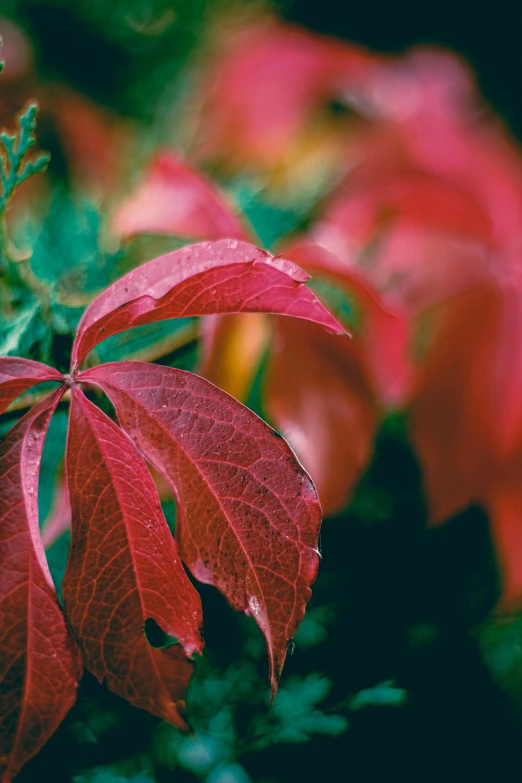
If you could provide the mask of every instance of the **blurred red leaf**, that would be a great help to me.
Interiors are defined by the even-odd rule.
[[[121,425],[148,460],[170,482],[178,504],[177,538],[182,558],[197,579],[217,587],[235,609],[252,614],[265,636],[269,650],[271,687],[274,695],[288,646],[303,616],[318,566],[317,543],[322,512],[312,483],[283,439],[247,408],[205,380],[184,371],[136,362],[117,362],[87,370],[78,377],[80,381],[100,385],[114,404]]]
[[[441,521],[472,502],[480,502],[487,492],[492,473],[499,464],[514,454],[520,442],[522,419],[522,366],[520,353],[522,342],[522,300],[520,292],[512,286],[492,284],[465,293],[447,303],[439,317],[440,321],[433,344],[428,351],[411,404],[410,421],[411,436],[422,465],[425,486],[434,520]]]
[[[144,461],[125,434],[75,388],[72,395],[70,426],[67,444],[67,474],[72,510],[71,551],[63,584],[63,594],[66,614],[80,642],[87,668],[111,689],[134,704],[184,728],[183,699],[193,668],[190,658],[203,647],[199,631],[202,620],[200,599],[186,576],[162,512],[156,488]],[[146,639],[146,628],[150,622],[177,641],[167,648],[153,647]]]
[[[314,321],[335,333],[345,331],[328,312],[311,291],[303,285],[309,276],[289,261],[237,240],[222,240],[188,246],[155,259],[129,272],[97,297],[86,310],[80,322],[72,354],[72,368],[77,368],[91,349],[105,338],[135,326],[175,317],[204,315],[228,312],[265,312],[285,314]]]
[[[330,281],[351,300],[359,311],[362,322],[356,335],[360,344],[360,354],[369,374],[377,398],[383,406],[400,405],[409,389],[413,378],[413,370],[410,356],[411,330],[410,318],[397,306],[393,307],[376,291],[369,281],[365,280],[360,271],[351,267],[341,259],[319,246],[294,244],[285,251],[289,259],[301,266],[315,278]]]
[[[412,372],[408,355],[410,335],[408,321],[404,316],[385,307],[378,294],[372,290],[354,269],[323,248],[311,245],[298,245],[286,249],[288,257],[312,273],[314,278],[330,281],[352,301],[361,321],[351,342],[331,336],[309,324],[278,319],[268,378],[265,391],[267,410],[273,420],[293,445],[316,484],[326,514],[338,512],[347,504],[353,487],[371,456],[373,440],[381,410],[403,401],[411,383]]]
[[[44,441],[51,416],[63,392],[61,388],[48,396],[21,419],[8,433],[0,444],[0,616],[2,651],[0,658],[0,778],[7,783],[42,746],[59,725],[76,699],[76,689],[82,670],[79,651],[68,630],[57,600],[40,537],[38,522],[38,475]]]
[[[425,364],[422,368],[410,410],[410,422],[411,436],[422,466],[424,484],[433,518],[441,521],[477,500],[487,478],[491,461],[490,448],[491,405],[494,401],[489,394],[488,363],[495,348],[490,332],[491,322],[494,317],[489,311],[491,292],[485,288],[462,294],[459,299],[446,305],[434,344],[429,351]]]
[[[400,57],[382,58],[366,69],[354,89],[354,98],[370,121],[367,130],[351,140],[353,165],[310,229],[307,239],[326,247],[370,280],[388,301],[405,308],[414,315],[488,279],[492,267],[518,268],[522,243],[522,155],[498,121],[481,111],[472,80],[463,65],[448,53],[419,49]]]
[[[406,307],[410,313],[415,314],[483,280],[488,270],[488,253],[493,241],[492,229],[488,217],[471,197],[452,184],[430,174],[405,170],[379,176],[375,181],[352,185],[337,194],[311,233],[311,239],[336,253],[349,265],[365,275],[396,306]]]
[[[51,126],[68,163],[68,174],[74,186],[81,191],[90,191],[90,197],[102,198],[117,188],[123,167],[123,151],[130,138],[129,131],[122,121],[85,97],[62,84],[50,84],[35,93],[39,99],[41,116]]]
[[[202,91],[203,103],[199,136],[198,156],[216,158],[234,166],[241,164],[256,168],[272,167],[284,163],[303,130],[324,112],[331,101],[343,102],[345,96],[366,70],[378,58],[360,48],[264,17],[258,17],[250,25],[244,23],[223,41],[219,57],[212,61],[206,72]]]
[[[367,463],[372,451],[373,438],[378,418],[376,405],[370,383],[361,360],[360,347],[345,338],[328,334],[315,324],[294,320],[278,318],[276,322],[275,335],[264,393],[267,413],[295,449],[313,479],[318,491],[324,513],[333,514],[345,507],[355,483]]]
[[[125,237],[141,233],[166,234],[192,239],[211,240],[222,238],[248,239],[247,232],[226,201],[224,196],[198,173],[187,166],[173,152],[163,152],[156,157],[135,189],[119,205],[112,221],[113,231]]]
[[[265,315],[255,313],[241,313],[232,315],[219,315],[209,316],[204,319],[201,326],[201,343],[202,349],[198,373],[239,400],[245,402],[270,337],[270,326]]]
[[[8,81],[21,78],[31,71],[34,65],[32,48],[29,40],[22,29],[12,20],[4,16],[0,16],[0,28],[2,32],[2,46],[1,55],[5,70],[5,74],[1,77]]]

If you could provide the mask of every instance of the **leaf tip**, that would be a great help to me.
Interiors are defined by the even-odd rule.
[[[189,726],[185,719],[187,710],[185,701],[181,699],[174,701],[165,701],[163,705],[162,716],[169,722],[175,726],[180,730],[188,733],[190,730]]]

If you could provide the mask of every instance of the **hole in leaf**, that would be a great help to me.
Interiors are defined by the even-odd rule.
[[[171,636],[164,631],[153,618],[148,618],[144,624],[144,631],[147,641],[152,648],[167,648],[175,644],[180,644],[176,637]]]

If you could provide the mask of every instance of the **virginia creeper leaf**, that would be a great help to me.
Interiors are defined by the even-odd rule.
[[[325,515],[335,513],[345,507],[354,484],[371,456],[372,446],[378,415],[372,387],[357,342],[329,334],[315,324],[280,317],[275,319],[274,338],[264,396],[266,407],[271,419],[293,446],[315,483]]]
[[[271,326],[269,317],[263,314],[253,313],[242,313],[231,315],[219,315],[209,316],[201,320],[200,343],[200,360],[198,373],[240,401],[246,400],[271,335]]]
[[[412,382],[412,367],[408,354],[411,337],[411,325],[409,320],[399,308],[390,306],[368,281],[355,269],[350,267],[335,255],[324,248],[316,245],[306,244],[293,247],[286,253],[290,259],[304,268],[314,276],[332,281],[341,291],[354,300],[361,310],[363,321],[360,337],[365,363],[372,379],[377,396],[383,404],[397,404],[402,401]]]
[[[425,489],[434,521],[439,522],[473,502],[480,502],[491,483],[493,469],[512,458],[519,458],[522,428],[522,375],[520,359],[520,347],[522,335],[522,297],[516,286],[494,283],[477,287],[447,302],[439,311],[439,323],[418,380],[410,408],[410,431],[423,471]]]
[[[137,452],[129,438],[75,387],[72,396],[66,461],[72,512],[71,551],[63,584],[63,594],[66,613],[81,645],[87,668],[111,689],[132,703],[183,728],[183,699],[193,668],[190,658],[203,647],[199,631],[202,619],[200,599],[184,571],[175,544],[163,515],[155,485],[143,459]],[[180,642],[164,649],[151,647],[145,635],[145,624],[152,621],[165,633]]]
[[[306,130],[311,137],[317,136],[317,126],[325,116],[328,102],[336,99],[343,103],[365,80],[365,74],[377,58],[354,46],[257,15],[254,23],[241,24],[235,34],[227,35],[224,48],[218,60],[210,59],[203,87],[201,118],[196,138],[200,158],[224,160],[228,170],[262,169],[273,168],[279,172],[289,161],[299,163],[294,157],[296,147],[303,149],[299,142]],[[319,124],[319,138],[325,145],[332,137],[332,126]],[[317,167],[324,165],[324,156],[316,153]],[[351,130],[357,121],[351,113],[347,124]],[[351,150],[352,136],[347,144],[345,128],[344,148]]]
[[[472,503],[479,502],[490,481],[493,465],[505,453],[500,436],[509,433],[511,440],[520,430],[520,411],[508,403],[516,400],[518,358],[514,352],[510,356],[512,329],[504,336],[499,329],[502,299],[500,290],[482,286],[450,300],[439,312],[439,324],[419,376],[409,410],[410,436],[420,462],[432,522],[439,523]]]
[[[169,234],[182,237],[212,240],[224,237],[246,239],[247,233],[221,194],[197,172],[192,170],[173,153],[166,151],[157,156],[134,191],[119,206],[113,220],[113,229],[124,237],[142,233]]]
[[[321,517],[321,510],[315,488],[286,442],[251,411],[204,379],[181,370],[137,362],[119,362],[99,366],[81,374],[80,380],[101,386],[115,406],[119,421],[152,465],[170,481],[178,503],[177,538],[182,558],[197,579],[216,586],[234,608],[252,615],[265,635],[269,651],[271,687],[274,694],[285,658],[288,642],[293,636],[303,616],[318,566],[317,544]]]
[[[15,357],[0,357],[0,414],[4,411],[15,398],[31,387],[44,381],[63,381],[63,377],[55,369],[36,361]]]
[[[72,355],[72,367],[77,368],[91,349],[105,338],[132,327],[169,318],[240,312],[269,312],[299,317],[319,323],[334,332],[345,332],[342,326],[333,318],[310,290],[303,285],[309,277],[303,270],[283,258],[274,256],[249,244],[234,239],[202,243],[185,247],[154,259],[133,270],[109,287],[92,302],[81,319]]]
[[[44,440],[50,419],[64,389],[58,389],[27,413],[8,433],[0,445],[0,682],[0,779],[5,782],[10,780],[30,757],[36,753],[56,729],[76,699],[76,688],[82,669],[79,651],[67,628],[63,615],[59,607],[40,538],[38,522],[38,476]]]

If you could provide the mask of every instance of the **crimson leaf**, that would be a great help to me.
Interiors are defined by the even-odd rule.
[[[146,465],[129,438],[78,389],[73,387],[66,460],[72,512],[71,551],[63,584],[65,611],[82,647],[87,668],[111,689],[134,704],[183,728],[183,698],[193,667],[189,658],[203,649],[199,629],[202,620],[200,599],[184,571],[162,512],[156,488]],[[150,626],[180,642],[164,649],[150,645],[145,634]]]
[[[72,367],[74,373],[90,350],[105,338],[135,326],[176,317],[198,316],[219,313],[250,312],[265,312],[289,315],[316,322],[334,332],[345,333],[344,329],[328,312],[311,291],[302,284],[310,277],[305,272],[288,260],[274,256],[249,244],[233,239],[191,245],[152,260],[129,272],[100,294],[87,309],[80,322],[72,354]]]
[[[315,482],[325,515],[336,513],[345,507],[355,484],[370,457],[378,416],[374,396],[358,342],[329,334],[316,325],[293,319],[276,318],[275,335],[264,392],[265,405],[271,419],[293,446]]]
[[[75,701],[77,682],[81,675],[81,662],[78,649],[71,637],[58,604],[39,534],[38,521],[38,475],[44,440],[51,416],[63,392],[63,387],[48,396],[28,413],[10,430],[0,445],[0,628],[1,635],[0,676],[0,780],[8,782],[29,758],[35,754],[55,730]]]
[[[142,233],[169,234],[181,237],[205,239],[217,239],[223,237],[246,239],[247,233],[222,194],[198,172],[190,168],[172,151],[164,151],[155,158],[136,187],[118,207],[113,220],[113,229],[124,237]]]
[[[31,360],[10,356],[8,357],[0,357],[0,413],[2,413],[15,398],[31,387],[41,382],[50,380],[63,381],[62,377],[58,371],[41,363]]]
[[[216,586],[234,608],[252,614],[265,636],[269,651],[271,687],[274,694],[289,642],[303,617],[318,565],[317,543],[321,519],[321,509],[313,484],[286,442],[251,411],[204,379],[181,370],[137,362],[117,362],[92,368],[81,374],[77,380],[101,386],[114,404],[121,426],[127,431],[148,460],[171,484],[178,503],[177,539],[182,558],[197,579]]]

